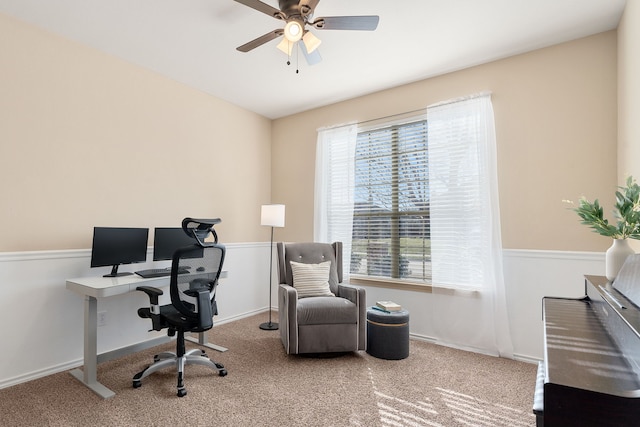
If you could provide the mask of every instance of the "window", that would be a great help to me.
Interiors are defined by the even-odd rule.
[[[323,242],[343,241],[344,246],[343,273],[386,282],[405,282],[460,289],[486,289],[489,283],[501,280],[501,247],[493,112],[489,95],[479,95],[432,106],[427,109],[428,114],[398,117],[385,123],[350,125],[319,131],[316,172],[315,215],[314,239]]]
[[[429,213],[429,175],[426,119],[406,123],[396,124],[358,132],[355,153],[355,170],[352,242],[350,265],[350,274],[374,277],[430,282],[431,278],[430,222]]]

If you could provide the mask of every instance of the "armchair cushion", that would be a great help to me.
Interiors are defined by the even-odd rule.
[[[297,317],[298,325],[344,324],[356,324],[358,321],[358,311],[356,305],[347,299],[330,297],[315,297],[299,300],[297,304]]]
[[[297,291],[298,298],[325,296],[334,296],[330,289],[329,280],[331,261],[328,261],[317,264],[307,264],[290,261],[293,280],[293,286]]]

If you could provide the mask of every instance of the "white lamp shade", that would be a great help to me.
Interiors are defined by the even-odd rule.
[[[279,204],[274,204],[270,205],[262,205],[261,210],[261,225],[265,226],[278,227],[284,227],[285,223],[285,205]]]

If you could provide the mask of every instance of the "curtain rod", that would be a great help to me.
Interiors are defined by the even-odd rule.
[[[459,102],[471,99],[479,98],[485,96],[493,94],[491,91],[483,91],[478,93],[477,93],[459,97],[450,99],[445,101],[435,103],[426,107],[429,108],[438,107]]]
[[[406,112],[394,114],[377,118],[354,122],[351,122],[318,128],[317,131],[320,131],[334,129],[345,127],[353,125],[360,125],[372,122],[400,117],[406,115],[414,114],[420,112],[425,113],[427,108],[418,109]]]
[[[396,118],[406,115],[414,114],[420,112],[424,113],[429,108],[438,107],[470,99],[478,98],[484,96],[493,94],[491,91],[483,91],[478,93],[472,94],[443,101],[432,104],[424,108],[417,109],[401,113],[394,114],[372,119],[365,120],[363,121],[351,122],[318,128],[317,131],[336,129],[353,125],[361,125],[381,120],[384,120]]]
[[[420,112],[424,113],[426,110],[425,108],[422,108],[418,109],[406,112],[394,114],[378,118],[371,119],[355,123],[359,125],[364,124],[380,120],[384,120],[389,119],[400,117],[406,115],[414,114]]]

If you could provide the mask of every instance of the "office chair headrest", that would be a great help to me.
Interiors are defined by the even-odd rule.
[[[213,228],[214,225],[221,222],[221,218],[207,219],[196,219],[187,217],[182,220],[182,230],[190,237],[195,237],[200,246],[208,246],[204,241],[211,232],[214,238],[214,243],[218,243],[218,238],[217,234]]]

